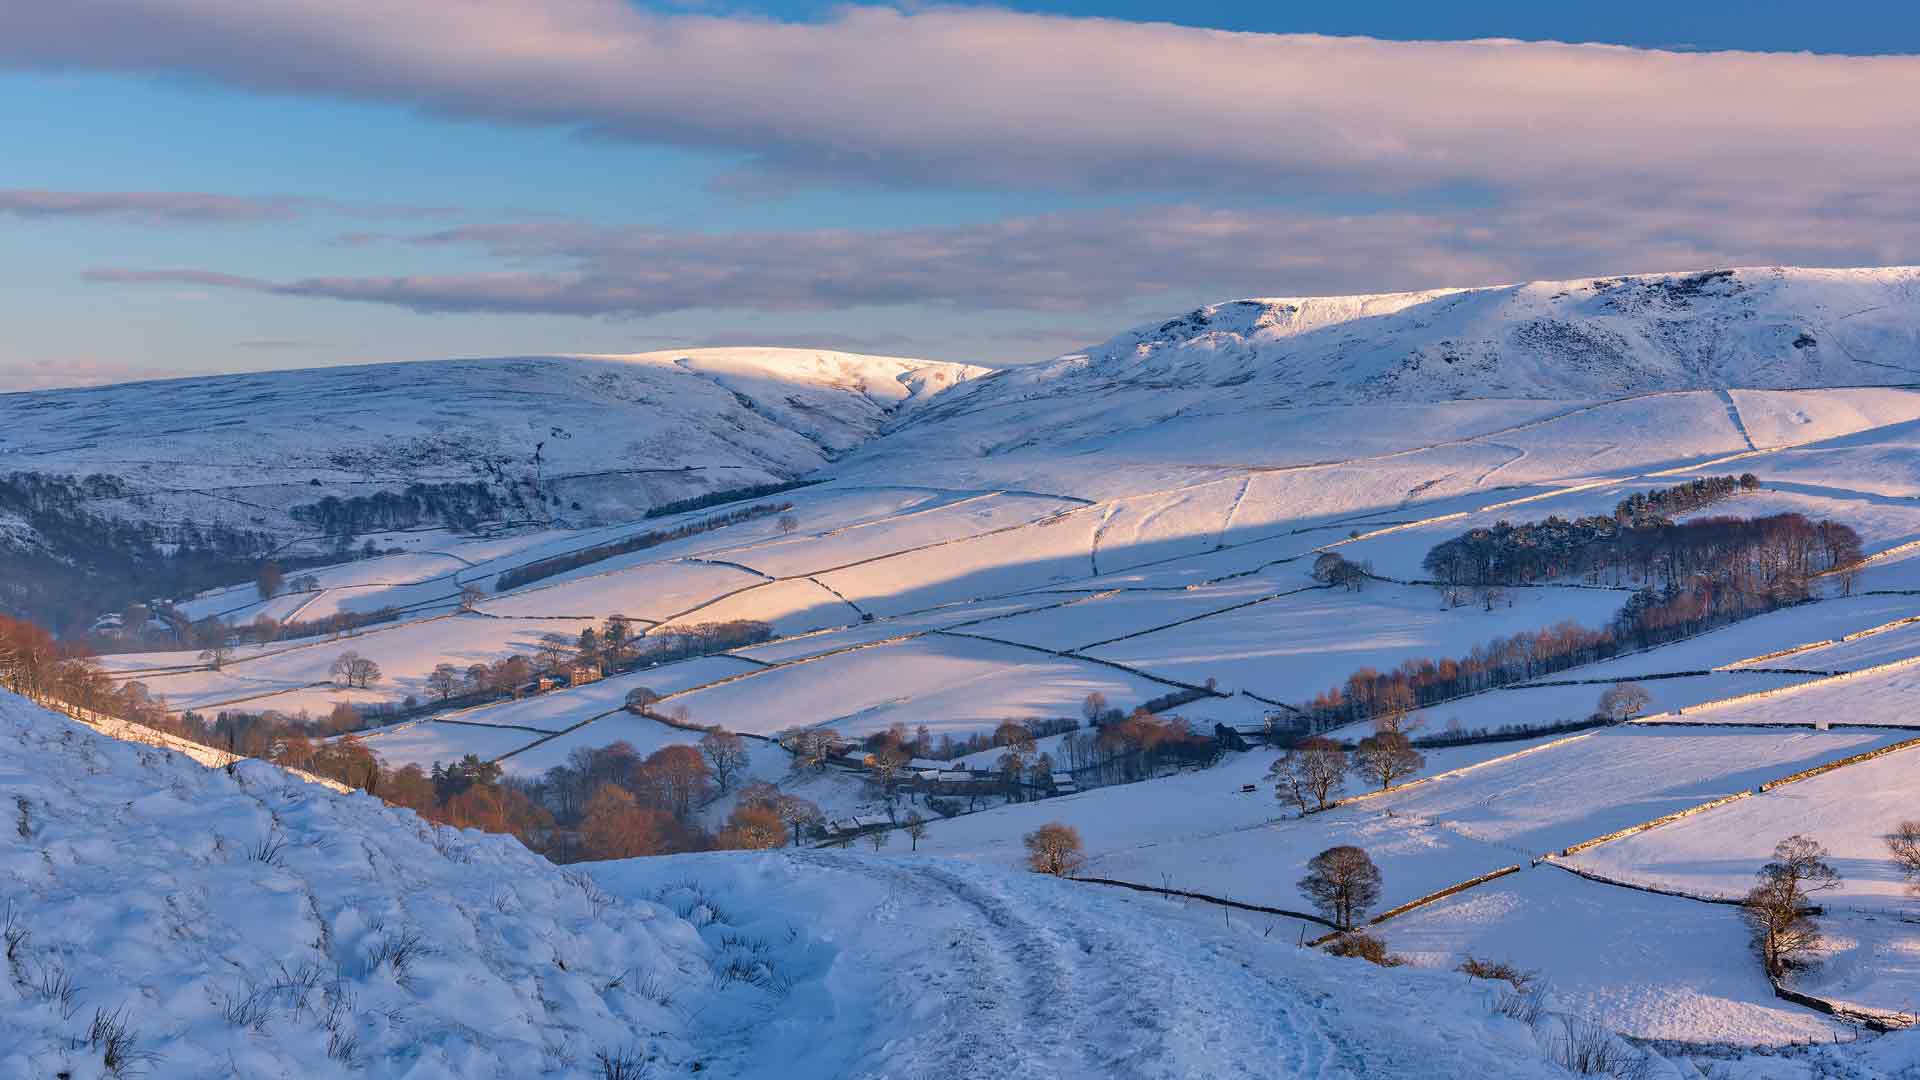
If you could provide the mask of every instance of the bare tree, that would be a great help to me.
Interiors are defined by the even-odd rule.
[[[1324,809],[1343,786],[1348,767],[1347,755],[1338,743],[1326,738],[1317,736],[1303,739],[1274,762],[1267,774],[1276,781],[1276,796],[1282,801],[1295,806],[1303,813]]]
[[[1384,731],[1361,740],[1352,756],[1352,771],[1379,783],[1381,790],[1391,786],[1395,780],[1410,775],[1424,767],[1424,758],[1411,744],[1407,736],[1396,731]]]
[[[1363,588],[1371,571],[1371,565],[1366,563],[1356,564],[1337,552],[1327,551],[1321,553],[1315,560],[1311,573],[1313,580],[1322,584],[1341,587],[1349,591],[1358,591]]]
[[[1109,708],[1108,700],[1104,694],[1097,691],[1089,693],[1083,700],[1082,707],[1083,717],[1089,725],[1097,725],[1106,714]]]
[[[280,594],[284,583],[284,576],[279,566],[270,560],[261,564],[256,575],[256,591],[261,600],[269,600]]]
[[[1902,821],[1893,834],[1887,838],[1888,847],[1895,861],[1908,881],[1909,890],[1920,895],[1920,821]]]
[[[866,840],[873,848],[876,853],[882,850],[890,840],[890,831],[883,828],[870,830],[866,835]]]
[[[661,699],[661,695],[646,687],[638,687],[628,692],[623,702],[626,710],[637,715],[644,714],[650,707]]]
[[[230,628],[217,619],[210,619],[200,629],[201,638],[204,648],[198,658],[202,661],[207,662],[212,670],[220,671],[233,655],[232,637]]]
[[[347,687],[366,688],[381,678],[382,672],[377,663],[361,656],[356,652],[350,650],[339,655],[330,666],[330,674],[342,678]]]
[[[783,513],[777,520],[777,526],[779,531],[783,536],[790,535],[798,530],[800,524],[796,516],[790,513]]]
[[[716,726],[703,735],[699,742],[699,749],[709,764],[715,781],[722,793],[729,791],[734,779],[750,764],[750,756],[743,739],[738,735]]]
[[[1029,869],[1037,873],[1064,877],[1071,876],[1084,864],[1084,847],[1077,829],[1060,822],[1050,822],[1023,836]]]
[[[575,654],[575,643],[562,634],[548,633],[541,636],[537,652],[538,664],[541,669],[549,672],[556,671]]]
[[[1641,713],[1651,701],[1649,692],[1639,684],[1631,682],[1618,682],[1599,695],[1597,713],[1614,722],[1623,722]]]
[[[476,584],[469,583],[463,586],[460,591],[458,603],[460,611],[470,613],[477,611],[479,603],[486,598],[487,594],[485,590]]]
[[[1813,839],[1796,833],[1777,844],[1774,859],[1758,871],[1758,882],[1745,899],[1741,913],[1751,930],[1753,944],[1771,978],[1780,979],[1792,970],[1804,966],[1820,944],[1821,935],[1808,910],[1808,893],[1834,888],[1841,884],[1839,875],[1826,861],[1828,852]]]
[[[1394,682],[1383,686],[1373,695],[1372,704],[1374,727],[1377,733],[1404,734],[1415,729],[1418,725],[1409,719],[1417,704],[1412,688],[1401,682]]]
[[[780,847],[784,842],[785,834],[784,825],[776,813],[765,805],[743,803],[736,806],[729,818],[727,825],[715,838],[715,847],[724,850],[760,850]]]
[[[793,830],[794,846],[799,846],[802,827],[821,821],[822,816],[819,806],[806,799],[792,794],[781,794],[772,802],[772,807],[781,820]]]
[[[923,838],[928,828],[927,823],[923,816],[917,811],[910,810],[905,817],[903,825],[904,830],[910,838],[912,851],[917,851],[917,842]]]
[[[1343,930],[1349,930],[1379,898],[1381,890],[1381,874],[1364,849],[1349,845],[1341,845],[1324,850],[1309,861],[1308,872],[1297,884],[1317,908]]]
[[[440,701],[445,702],[457,691],[461,683],[461,676],[457,669],[450,663],[437,664],[426,680],[426,686]]]
[[[625,615],[616,613],[608,617],[600,631],[600,638],[604,642],[607,655],[610,663],[617,664],[623,659],[631,633],[631,624]]]

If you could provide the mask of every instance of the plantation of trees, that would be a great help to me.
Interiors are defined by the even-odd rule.
[[[470,530],[501,515],[502,504],[490,485],[476,482],[412,484],[399,493],[384,490],[343,499],[331,495],[309,504],[291,507],[288,514],[296,520],[319,529],[324,535],[340,538],[343,543],[356,535],[413,528],[430,523],[443,523],[453,529]]]
[[[608,543],[529,563],[502,573],[495,582],[495,591],[505,591],[612,558],[752,519],[782,513],[792,509],[792,503],[758,504],[711,516],[670,528],[639,533]]]
[[[1637,649],[1668,642],[1808,599],[1815,575],[1856,564],[1862,555],[1859,537],[1849,525],[1788,513],[1748,519],[1718,516],[1677,524],[1648,513],[1636,518],[1638,494],[1612,516],[1480,528],[1439,545],[1427,556],[1426,565],[1447,586],[1528,584],[1570,576],[1640,583],[1608,626],[1591,629],[1570,621],[1477,645],[1466,657],[1406,660],[1390,671],[1364,667],[1304,706],[1316,728],[1434,704],[1467,693],[1521,683]],[[1644,505],[1665,509],[1686,509],[1744,482],[1724,477],[1654,493]]]
[[[1720,515],[1677,524],[1662,515],[1699,509],[1742,488],[1743,480],[1729,476],[1702,480],[1651,494],[1639,493],[1619,504],[1613,515],[1567,519],[1556,516],[1517,525],[1502,521],[1441,543],[1427,554],[1422,565],[1441,585],[1473,587],[1519,585],[1574,579],[1597,585],[1647,585],[1665,589],[1679,583],[1691,588],[1703,580],[1775,599],[1800,599],[1813,575],[1859,561],[1860,539],[1849,526],[1826,520],[1815,522],[1793,512],[1748,519]]]

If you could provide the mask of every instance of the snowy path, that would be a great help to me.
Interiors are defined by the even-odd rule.
[[[724,931],[733,941],[766,931],[783,938],[788,916],[764,914],[772,895],[806,916],[805,931],[831,959],[769,1007],[714,1066],[744,1079],[833,1077],[938,1080],[1207,1077],[1370,1078],[1550,1075],[1523,1048],[1469,1020],[1466,1030],[1395,1031],[1368,1018],[1403,1012],[1410,995],[1457,992],[1457,976],[1386,972],[1298,950],[1290,935],[1262,936],[1259,917],[1229,925],[1207,909],[923,856],[793,852],[752,860],[706,856],[590,865],[589,870],[610,893],[632,895],[651,882],[690,883],[727,918],[750,917]]]

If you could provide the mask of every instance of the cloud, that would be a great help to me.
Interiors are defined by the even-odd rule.
[[[541,222],[465,226],[390,240],[492,260],[509,269],[433,275],[379,274],[270,280],[207,269],[94,268],[84,276],[97,283],[237,289],[282,296],[383,304],[425,313],[503,313],[643,318],[681,311],[824,311],[881,307],[1078,312],[1176,296],[1193,303],[1239,296],[1368,292],[1734,265],[1794,264],[1840,266],[1920,262],[1920,195],[1891,194],[1871,204],[1790,206],[1761,200],[1721,200],[1710,213],[1691,205],[1647,204],[1632,196],[1567,205],[1551,202],[1421,213],[1398,210],[1342,216],[1178,206],[1035,216],[950,227],[866,231],[826,230],[718,234],[669,229]],[[405,248],[374,247],[384,257],[405,257]]]
[[[1864,196],[1920,181],[1920,139],[1912,138],[1912,103],[1920,99],[1920,58],[1670,51],[1509,41],[1423,42],[1240,33],[974,8],[847,7],[818,22],[646,11],[624,0],[283,0],[90,0],[86,3],[21,3],[0,8],[0,65],[186,75],[256,91],[382,102],[500,124],[568,127],[606,138],[744,153],[750,172],[793,180],[984,188],[1395,194],[1457,188],[1567,198],[1628,190],[1657,200],[1679,190],[1701,200],[1723,191]]]
[[[83,192],[15,189],[0,191],[0,214],[29,218],[109,217],[146,223],[177,222],[248,222],[293,220],[301,215],[300,200],[288,198],[252,198],[196,192]]]
[[[365,205],[285,195],[254,197],[198,192],[87,192],[34,189],[0,189],[0,215],[40,219],[105,218],[148,224],[284,222],[322,213],[361,217],[414,218],[445,216],[454,212],[445,208]]]
[[[182,368],[129,366],[122,363],[91,358],[68,357],[63,359],[0,360],[0,393],[105,385],[114,383],[203,375],[209,372]]]

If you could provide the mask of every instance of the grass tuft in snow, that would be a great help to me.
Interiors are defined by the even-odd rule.
[[[84,1047],[99,1054],[102,1065],[111,1076],[124,1078],[143,1075],[148,1068],[158,1063],[159,1054],[138,1048],[139,1036],[125,1016],[126,1007],[110,1012],[103,1007],[97,1008],[85,1039],[78,1042],[76,1048]]]
[[[601,1080],[641,1080],[649,1070],[647,1059],[637,1047],[617,1050],[601,1050],[596,1052],[595,1058]]]

